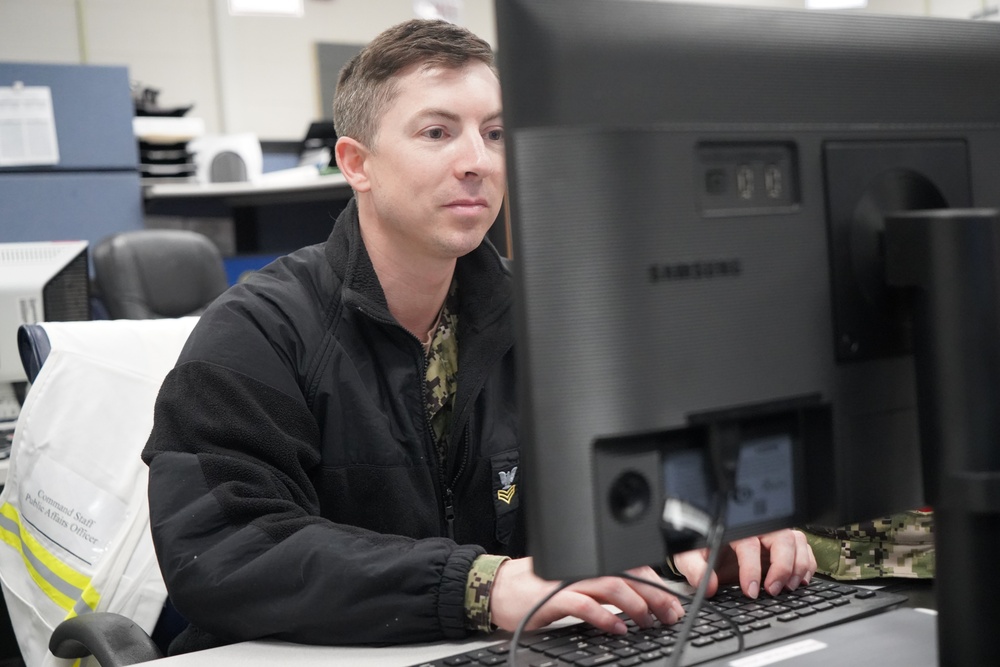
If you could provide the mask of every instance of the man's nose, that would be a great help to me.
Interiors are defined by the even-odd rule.
[[[487,175],[495,169],[494,156],[489,149],[484,138],[477,132],[470,133],[460,142],[459,151],[456,161],[456,171],[459,178],[474,175],[482,177]]]

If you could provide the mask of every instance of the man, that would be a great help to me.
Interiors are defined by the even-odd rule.
[[[192,625],[175,641],[172,652],[261,637],[308,643],[409,642],[461,637],[471,630],[513,629],[530,607],[556,585],[536,578],[526,557],[519,510],[497,515],[493,501],[495,471],[518,465],[510,272],[484,237],[504,198],[505,172],[500,90],[489,45],[465,30],[442,22],[410,21],[383,32],[341,72],[335,107],[337,164],[357,195],[336,222],[328,242],[285,256],[224,295],[204,314],[160,392],[145,459],[150,465],[150,509],[154,542],[172,601]],[[601,603],[615,604],[641,623],[676,621],[683,611],[672,595],[613,576],[576,584],[553,598],[534,619],[533,628],[570,613],[616,633],[625,628]],[[816,567],[798,534],[786,532],[738,544],[741,579],[761,582],[761,546],[770,551],[767,585],[793,587]],[[675,560],[682,573],[700,578],[705,556],[691,552]],[[654,571],[642,567],[633,573],[654,580]]]

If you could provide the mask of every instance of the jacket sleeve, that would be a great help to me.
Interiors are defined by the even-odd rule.
[[[202,361],[185,361],[167,376],[157,401],[153,429],[142,457],[150,466],[149,497],[152,535],[171,601],[193,625],[227,643],[269,636],[298,643],[329,644],[426,641],[464,636],[464,597],[467,574],[481,547],[458,545],[444,538],[413,539],[377,533],[324,520],[307,470],[318,465],[318,427],[303,399],[226,366]]]

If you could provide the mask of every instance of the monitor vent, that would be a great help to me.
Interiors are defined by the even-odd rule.
[[[0,248],[0,265],[12,266],[25,265],[50,261],[62,254],[66,249],[58,245],[11,244]]]
[[[43,289],[44,317],[45,321],[77,321],[90,319],[89,282],[87,252],[79,255],[55,276]]]

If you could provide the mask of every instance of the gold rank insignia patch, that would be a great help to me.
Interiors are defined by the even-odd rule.
[[[497,496],[499,500],[509,505],[513,499],[516,492],[516,485],[514,482],[518,467],[514,466],[510,471],[499,471],[498,473],[502,488],[497,491]]]

